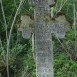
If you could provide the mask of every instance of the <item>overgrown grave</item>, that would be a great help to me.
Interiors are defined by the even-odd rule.
[[[21,16],[21,23],[19,28],[18,29],[23,32],[22,33],[23,38],[28,39],[31,35],[32,33],[34,36],[34,49],[36,54],[35,54],[36,70],[36,76],[39,77],[54,77],[53,62],[53,47],[52,38],[52,34],[53,32],[56,36],[56,37],[61,39],[65,37],[65,33],[67,32],[69,28],[68,27],[69,23],[66,19],[66,17],[62,14],[57,16],[57,18],[56,16],[54,20],[51,19],[50,14],[50,6],[54,5],[55,1],[53,0],[29,0],[29,4],[34,7],[34,20],[31,19],[30,16],[27,15]]]

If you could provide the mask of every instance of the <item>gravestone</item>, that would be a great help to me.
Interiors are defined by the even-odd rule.
[[[68,26],[68,22],[66,21],[64,21],[58,20],[58,16],[57,19],[56,17],[54,21],[52,20],[51,19],[49,15],[50,15],[50,6],[51,6],[55,3],[54,0],[29,0],[29,4],[32,6],[34,6],[34,26],[33,30],[31,27],[25,27],[22,32],[23,37],[25,38],[29,38],[31,33],[35,34],[34,35],[35,41],[34,39],[35,48],[34,46],[36,55],[35,58],[36,56],[36,77],[54,77],[54,73],[52,72],[54,72],[53,67],[53,47],[52,38],[51,34],[53,33],[55,34],[57,38],[64,38],[65,36],[65,34],[68,29],[67,24]]]

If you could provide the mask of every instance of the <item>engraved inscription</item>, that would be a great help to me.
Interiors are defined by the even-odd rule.
[[[36,76],[39,77],[54,77],[53,72],[53,45],[52,40],[51,33],[53,33],[57,36],[56,37],[60,38],[64,38],[65,36],[65,32],[67,31],[67,27],[64,25],[67,25],[65,22],[57,20],[60,18],[55,18],[54,23],[52,19],[52,24],[51,22],[51,18],[49,17],[50,13],[50,5],[53,5],[55,2],[55,0],[28,0],[30,5],[34,6],[34,23],[35,23],[33,28],[32,30],[29,26],[23,29],[22,31],[22,35],[24,38],[28,38],[30,37],[32,32],[34,33],[34,35],[35,41],[34,39],[35,44],[36,60]],[[29,25],[30,25],[29,22],[31,22],[30,16],[28,21],[28,19],[26,16],[27,19],[26,20],[27,23],[26,25],[24,20],[24,23],[21,25],[27,26],[27,24]],[[23,19],[25,20],[25,18]]]
[[[68,26],[67,28],[66,23],[62,23],[58,22],[60,23],[56,22],[58,23],[53,23],[51,26],[51,33],[53,33],[57,36],[56,37],[60,38],[64,38],[65,36],[65,34],[68,30]]]
[[[39,77],[54,77],[53,72],[53,46],[52,42],[51,33],[54,33],[57,37],[62,38],[64,38],[66,30],[65,25],[67,25],[63,23],[59,23],[59,21],[55,22],[56,23],[51,23],[48,18],[48,20],[45,20],[45,18],[47,14],[49,19],[50,17],[49,18],[50,10],[50,5],[53,5],[55,2],[55,0],[29,0],[29,4],[33,6],[34,6],[34,18],[35,24],[34,28],[35,40],[34,39],[35,45],[36,59],[36,76]]]

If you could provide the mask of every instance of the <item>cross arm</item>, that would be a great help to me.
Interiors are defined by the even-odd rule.
[[[55,34],[57,38],[64,38],[66,33],[69,29],[68,26],[63,23],[58,23],[60,22],[56,23],[53,23],[51,26],[51,33],[54,33]]]
[[[51,34],[52,33],[54,33],[55,34],[57,38],[64,38],[66,33],[69,29],[69,27],[70,23],[66,20],[65,16],[61,16],[63,15],[56,17],[55,20],[50,21]]]
[[[33,26],[32,28],[33,24],[34,21],[29,17],[31,16],[26,15],[22,15],[24,16],[21,16],[21,21],[19,25],[18,23],[19,27],[18,25],[18,31],[21,31],[22,33],[22,37],[26,39],[30,38],[31,34],[33,30]]]

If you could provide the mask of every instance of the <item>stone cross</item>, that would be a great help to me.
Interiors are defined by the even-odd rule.
[[[29,0],[29,4],[33,6],[34,6],[34,28],[32,29],[28,27],[27,26],[25,30],[25,27],[22,31],[22,34],[24,38],[29,38],[29,37],[31,34],[32,32],[34,35],[34,39],[36,58],[36,77],[54,77],[53,68],[53,47],[52,38],[51,34],[53,33],[55,34],[57,38],[64,38],[65,36],[65,32],[69,29],[67,28],[68,22],[66,21],[62,21],[62,18],[60,22],[59,19],[58,21],[59,17],[55,18],[56,19],[51,21],[50,14],[50,6],[51,6],[55,3],[54,0]]]

